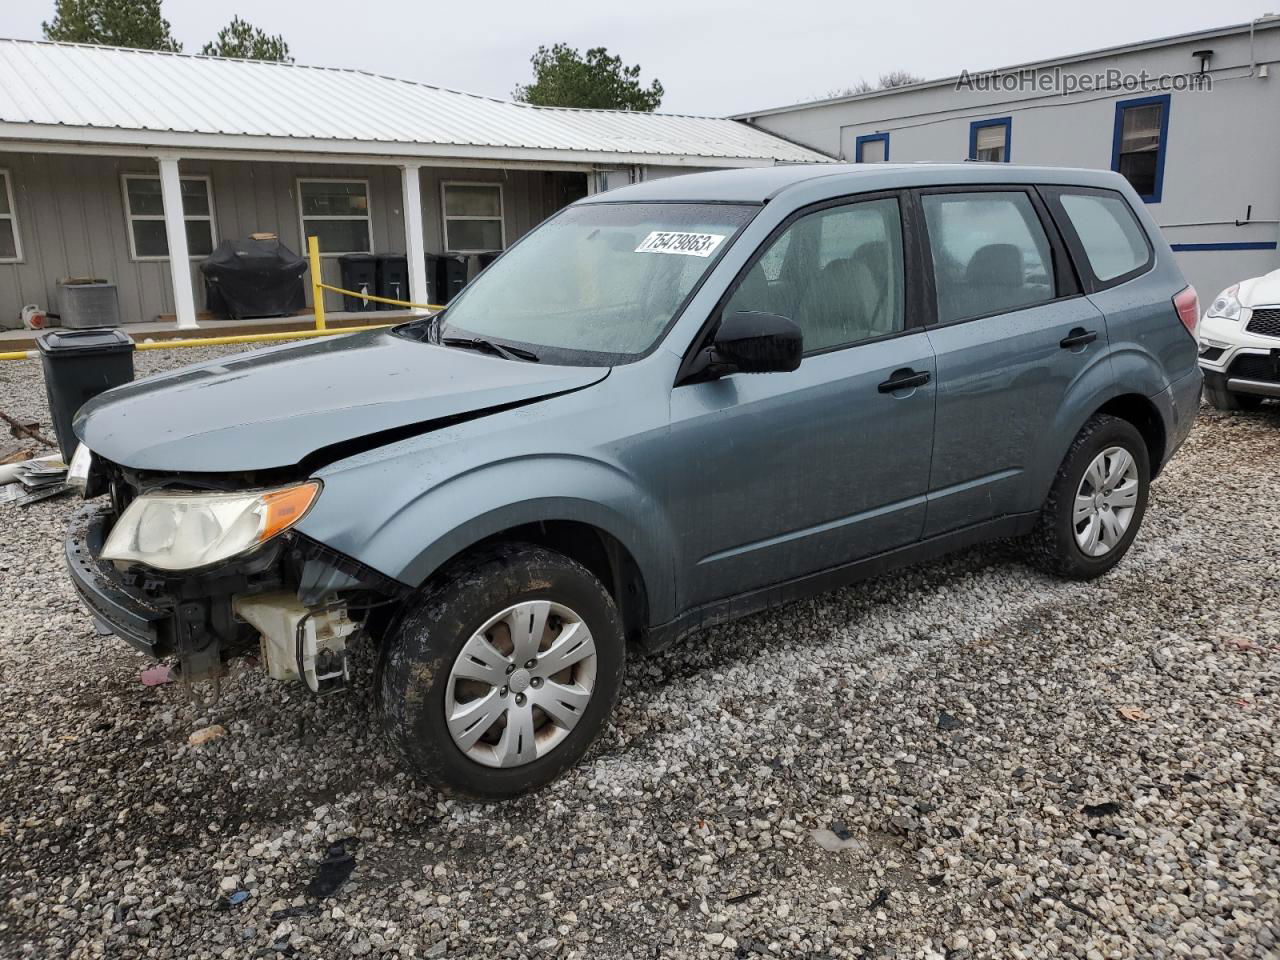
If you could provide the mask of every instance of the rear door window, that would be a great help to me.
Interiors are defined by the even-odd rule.
[[[934,266],[939,324],[1017,310],[1052,300],[1057,297],[1050,244],[1031,199],[1024,191],[1007,191],[929,193],[921,197]]]
[[[1110,192],[1074,193],[1063,190],[1058,195],[1061,206],[1077,236],[1090,268],[1097,280],[1104,283],[1138,271],[1149,262],[1151,254],[1146,235],[1126,201],[1118,194]]]

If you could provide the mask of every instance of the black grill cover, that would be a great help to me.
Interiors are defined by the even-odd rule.
[[[305,293],[301,278],[308,268],[307,260],[296,254],[277,239],[255,239],[223,240],[209,257],[202,262],[201,270],[205,278],[208,310],[216,315],[232,319],[289,315],[305,308]]]

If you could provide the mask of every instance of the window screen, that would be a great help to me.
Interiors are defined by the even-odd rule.
[[[1117,134],[1115,169],[1128,180],[1138,194],[1145,199],[1157,199],[1160,191],[1159,174],[1160,158],[1163,147],[1162,135],[1168,102],[1163,99],[1155,102],[1118,105],[1119,115]]]
[[[124,179],[126,211],[134,257],[138,259],[168,258],[169,253],[160,178],[156,176],[126,175]],[[180,178],[180,183],[189,257],[204,257],[211,253],[215,244],[210,184],[204,177]]]
[[[857,162],[866,163],[887,161],[888,142],[886,137],[868,137],[857,142]]]
[[[802,217],[780,234],[743,278],[724,308],[724,315],[742,311],[774,313],[791,319],[802,328],[806,353],[889,334],[903,329],[904,278],[900,215],[897,199],[889,198],[830,208]]]
[[[328,255],[347,253],[372,252],[370,212],[367,183],[361,180],[302,179],[298,181],[303,239],[316,235],[322,255]]]
[[[443,188],[443,207],[446,250],[465,253],[499,251],[504,248],[503,217],[503,206],[501,186],[496,184],[444,183]]]
[[[922,199],[934,265],[939,322],[947,322],[1019,309],[1053,299],[1055,292],[1049,243],[1029,197],[1021,192],[926,194]]]
[[[0,261],[17,261],[21,259],[21,248],[18,231],[18,226],[12,196],[12,185],[8,171],[0,170]]]
[[[1007,162],[1009,158],[1008,150],[1010,126],[1005,122],[974,124],[971,158],[979,161],[992,162]]]
[[[1118,195],[1076,194],[1063,192],[1060,196],[1060,201],[1083,247],[1091,269],[1097,279],[1104,282],[1129,273],[1145,265],[1151,257],[1145,234],[1125,200]]]

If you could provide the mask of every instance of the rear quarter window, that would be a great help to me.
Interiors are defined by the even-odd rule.
[[[1117,194],[1088,193],[1072,193],[1063,191],[1059,196],[1061,206],[1078,237],[1089,266],[1097,280],[1104,283],[1138,271],[1149,262],[1150,251],[1145,233],[1125,200]]]

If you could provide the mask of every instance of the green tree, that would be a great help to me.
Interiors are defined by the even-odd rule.
[[[604,47],[590,48],[583,58],[576,49],[560,42],[551,47],[540,46],[531,59],[535,81],[527,86],[517,86],[512,95],[516,100],[536,105],[612,109],[652,112],[661,104],[664,88],[660,81],[654,79],[646,89],[639,82],[640,66],[623,66],[620,56],[610,56]]]
[[[219,32],[216,40],[205,44],[201,51],[203,55],[248,59],[293,62],[293,58],[289,55],[289,48],[282,35],[270,35],[235,15],[231,22]]]
[[[171,34],[169,22],[162,17],[160,0],[55,0],[54,20],[41,23],[45,38],[50,40],[177,52],[183,47]]]

